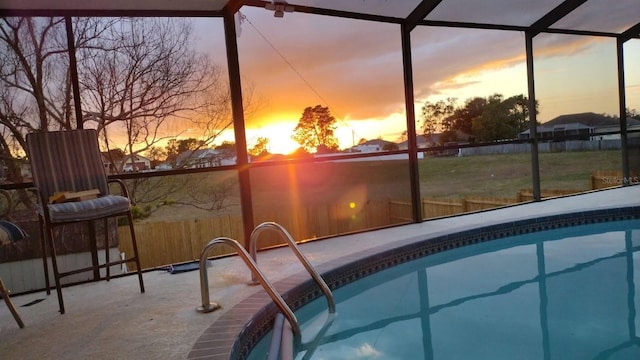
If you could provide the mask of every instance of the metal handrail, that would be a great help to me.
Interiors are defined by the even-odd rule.
[[[264,222],[254,228],[251,234],[250,241],[250,254],[254,262],[257,263],[257,237],[264,231],[270,229],[279,233],[286,242],[322,291],[327,299],[329,311],[329,313],[335,313],[335,302],[331,291],[326,283],[303,254],[302,253],[290,234],[284,227],[274,222]],[[256,284],[256,279],[255,274],[252,274],[252,281]]]
[[[310,341],[306,343],[301,343],[299,351],[306,350],[305,354],[301,360],[307,360],[311,358],[315,352],[321,341],[333,323],[335,319],[336,315],[335,313],[329,313],[322,326],[318,332],[317,332],[315,337]]]
[[[219,237],[210,241],[202,250],[199,262],[202,305],[196,310],[203,313],[215,311],[220,308],[219,304],[214,302],[210,302],[208,279],[208,273],[206,264],[209,252],[216,246],[220,244],[226,244],[233,247],[251,270],[252,274],[252,278],[257,278],[260,283],[271,298],[276,304],[290,323],[294,334],[299,338],[301,337],[301,329],[294,313],[281,296],[258,268],[255,262],[243,247],[236,240],[225,237]]]

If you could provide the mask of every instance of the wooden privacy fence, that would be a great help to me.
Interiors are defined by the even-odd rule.
[[[424,219],[454,215],[467,212],[483,210],[516,203],[516,199],[494,198],[474,196],[470,196],[462,199],[429,197],[422,199],[422,214]],[[396,224],[412,221],[412,210],[411,203],[407,201],[395,200],[389,201],[390,217],[391,223]]]
[[[340,203],[327,206],[303,207],[254,207],[254,223],[257,225],[263,222],[271,221],[280,224],[290,233],[294,240],[298,241],[348,233],[361,230],[389,225],[389,202],[385,201],[368,201],[362,204],[352,203]],[[258,246],[262,248],[284,243],[277,234],[264,232],[258,241]]]
[[[470,196],[462,199],[432,198],[423,198],[422,203],[423,218],[429,218],[453,215],[461,213],[484,210],[512,204],[518,202],[514,199],[502,198],[494,198],[474,196]]]
[[[242,220],[240,216],[225,216],[196,219],[184,221],[143,223],[135,224],[135,230],[142,269],[151,268],[199,259],[201,250],[212,239],[222,236],[239,239],[242,232]],[[130,234],[125,227],[120,227],[118,231],[119,241],[119,251],[128,254],[133,253]],[[231,252],[231,249],[225,246],[220,246],[212,251],[211,256],[220,255]],[[133,263],[127,266],[135,266]]]
[[[399,200],[368,202],[363,204],[349,203],[310,207],[254,207],[255,225],[268,221],[276,222],[281,225],[298,241],[337,235],[412,221],[412,209],[410,201]],[[244,237],[242,222],[240,215],[226,215],[214,217],[172,222],[160,222],[135,224],[142,268],[152,268],[199,259],[202,248],[212,239],[223,236],[242,241]],[[442,198],[422,198],[422,217],[427,219],[489,209],[533,200],[532,189],[522,189],[512,198],[498,198],[471,196],[462,199]],[[615,183],[617,179],[623,179],[620,172],[597,171],[591,175],[592,190],[620,185]],[[277,233],[264,232],[257,243],[260,249],[284,243]],[[120,228],[118,232],[119,242],[119,250],[128,254],[132,251],[130,233]],[[566,190],[541,190],[542,198],[579,193],[585,190]],[[224,246],[216,248],[212,256],[227,254],[233,250]]]
[[[134,224],[142,268],[154,268],[199,259],[201,250],[212,239],[223,236],[243,242],[244,236],[242,218],[238,215],[226,215],[226,216],[171,222],[138,223]],[[296,241],[342,234],[389,225],[389,203],[385,201],[361,203],[335,204],[330,206],[307,208],[292,208],[284,207],[254,208],[255,225],[269,221],[276,222],[284,227]],[[284,243],[277,233],[263,232],[258,240],[258,248],[265,248]],[[122,226],[118,231],[119,241],[119,251],[128,254],[133,251],[129,232]],[[234,252],[231,248],[220,246],[212,251],[211,256],[222,255]]]
[[[580,193],[586,190],[562,189],[554,190],[546,189],[542,189],[540,194],[541,198],[545,198],[575,194]],[[521,189],[516,196],[517,202],[521,202],[532,201],[534,200],[533,191],[532,189]]]
[[[434,197],[422,199],[422,214],[424,219],[434,218],[459,214],[468,212],[484,210],[522,202],[531,201],[534,199],[532,189],[522,189],[516,193],[515,198],[496,198],[472,196],[461,198],[440,198]],[[591,190],[594,190],[617,186],[621,185],[624,180],[621,171],[594,171],[590,178]],[[406,201],[396,200],[392,200],[389,205],[390,211],[390,219],[392,223],[400,223],[412,220],[411,203]],[[543,189],[540,194],[542,198],[546,198],[580,193],[587,190],[573,189]],[[633,175],[626,181],[630,183],[640,183],[640,176]]]

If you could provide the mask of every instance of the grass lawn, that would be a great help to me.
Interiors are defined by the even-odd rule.
[[[342,203],[395,200],[410,200],[410,190],[407,161],[373,161],[311,163],[254,168],[251,172],[252,197],[255,211],[271,207],[289,207],[293,209],[333,205]],[[532,188],[530,154],[501,154],[464,157],[429,157],[419,161],[420,180],[422,197],[437,197],[460,198],[475,196],[498,198],[515,198],[518,190]],[[591,151],[582,152],[540,153],[540,166],[541,188],[545,190],[556,190],[567,189],[579,191],[590,190],[590,176],[595,171],[602,170],[615,171],[621,168],[621,151]],[[154,221],[211,216],[211,212],[184,205],[164,206],[146,221]],[[237,188],[230,190],[225,201],[231,205],[220,213],[240,214],[239,192]],[[207,177],[202,184],[215,185],[225,179],[236,178],[234,172],[216,172],[196,175]]]
[[[255,168],[251,173],[252,196],[256,206],[271,206],[290,203],[299,203],[305,206],[313,206],[334,204],[343,201],[363,201],[410,197],[409,170],[406,161],[384,161],[374,160],[372,161],[309,163],[299,164],[295,166],[289,165]]]
[[[511,198],[521,189],[532,189],[531,162],[530,154],[500,154],[464,157],[436,157],[423,159],[420,163],[420,175],[421,191],[423,196],[444,197],[462,197],[470,195]],[[621,170],[621,155],[620,151],[590,151],[586,152],[539,153],[541,188],[549,190],[569,189],[574,190],[590,190],[590,176],[594,171],[603,170]]]

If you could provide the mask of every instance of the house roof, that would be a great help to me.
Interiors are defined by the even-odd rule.
[[[87,1],[83,0],[3,0],[0,4],[0,16],[146,16],[200,16],[220,17],[227,13],[234,13],[244,6],[262,7],[279,17],[289,11],[402,24],[411,29],[423,25],[526,31],[534,34],[546,32],[586,35],[616,36],[624,40],[640,37],[640,3],[636,0],[618,0],[614,1],[598,0],[493,0],[489,1],[471,0],[409,0],[399,1],[377,0],[350,1],[330,0],[278,0],[271,1],[253,0],[99,0]]]
[[[592,126],[588,126],[582,123],[576,122],[571,123],[551,124],[547,123],[537,126],[537,132],[539,133],[559,131],[588,129],[589,130],[595,128]],[[529,134],[531,130],[527,129],[519,134]]]
[[[619,127],[620,123],[620,118],[589,112],[584,113],[568,114],[559,116],[549,121],[537,126],[537,132],[552,132],[556,129],[562,128],[565,130],[588,129],[592,129],[612,127]],[[640,120],[632,118],[627,118],[627,127],[640,127]],[[527,129],[519,134],[529,134],[531,130]]]
[[[551,126],[565,125],[575,123],[580,123],[593,128],[601,127],[618,126],[620,122],[620,118],[598,114],[591,112],[585,112],[587,113],[568,114],[559,116],[541,125]],[[635,119],[627,118],[627,125],[640,125],[640,121]]]
[[[373,146],[380,146],[381,148],[385,146],[386,145],[394,144],[395,145],[396,143],[389,141],[381,139],[372,139],[357,145],[355,147],[363,145],[368,146],[366,145]]]
[[[548,121],[541,125],[550,126],[566,125],[574,123],[578,123],[595,128],[606,126],[618,126],[620,123],[620,119],[613,117],[586,111],[585,113],[561,115]],[[640,123],[640,121],[633,119],[627,119],[627,124],[631,125],[631,124],[636,122]]]
[[[430,143],[432,143],[437,142],[439,134],[432,134],[434,135],[430,135],[431,140],[427,140],[427,137],[423,135],[418,135],[416,136],[417,142],[417,146],[420,147],[424,147]],[[408,140],[406,140],[399,143],[398,142],[399,147],[407,147],[408,145]]]
[[[131,154],[133,155],[128,155],[124,157],[124,160],[127,161],[129,160],[134,161],[150,161],[150,159],[141,155],[137,154]]]

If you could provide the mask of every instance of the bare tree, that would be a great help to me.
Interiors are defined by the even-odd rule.
[[[0,135],[0,158],[4,182],[20,183],[24,181],[21,168],[25,163],[26,145],[25,136],[28,132],[46,129],[67,129],[73,118],[73,112],[70,82],[68,81],[69,63],[64,22],[63,18],[1,18],[0,23]],[[32,198],[24,191],[18,190],[17,199],[28,207],[33,207]],[[79,42],[84,40],[80,35]]]
[[[186,19],[73,18],[73,24],[83,115],[83,127],[97,129],[105,151],[116,148],[123,149],[125,158],[145,153],[171,138],[175,139],[181,135],[178,129],[198,129],[200,143],[209,147],[219,134],[232,125],[228,87],[220,70],[207,56],[192,49],[192,24]],[[73,129],[76,123],[64,18],[2,18],[0,24],[0,132],[3,136],[0,146],[0,157],[13,164],[26,153],[25,137],[28,132]],[[174,193],[186,185],[184,181],[174,182],[168,186],[156,186],[153,191],[138,191],[145,187],[145,180],[133,182],[132,192],[139,203],[152,203],[151,209],[162,202],[163,195],[156,190],[164,188],[166,194]],[[6,178],[11,181],[21,182],[20,172],[14,164]],[[113,162],[117,170],[122,170],[125,161]],[[17,149],[12,148],[12,144],[19,144]]]
[[[199,128],[201,136],[200,143],[209,144],[231,123],[228,87],[221,75],[221,71],[206,55],[196,52],[191,45],[192,31],[191,23],[183,19],[120,19],[117,24],[109,27],[101,37],[94,38],[91,45],[79,51],[79,74],[82,90],[84,122],[94,122],[106,147],[110,148],[115,143],[123,148],[128,156],[146,152],[153,147],[178,135],[167,130],[178,128]]]
[[[87,47],[80,54],[82,66],[79,70],[85,116],[84,120],[94,122],[107,149],[113,146],[123,146],[126,156],[133,157],[138,154],[145,153],[165,142],[181,142],[180,135],[168,129],[198,129],[199,137],[189,149],[193,151],[210,146],[220,133],[231,125],[230,98],[227,86],[220,70],[209,57],[194,50],[191,43],[192,33],[191,23],[183,19],[121,19],[117,26],[110,27],[103,37],[95,39],[94,46]],[[131,191],[142,208],[141,214],[148,215],[163,205],[184,204],[214,210],[222,208],[227,190],[202,186],[204,175],[195,174],[154,179],[139,179],[131,182]]]
[[[9,139],[15,139],[25,149],[24,135],[30,131],[52,128],[59,129],[70,123],[72,111],[71,104],[68,100],[71,91],[63,69],[68,70],[68,58],[65,45],[62,41],[64,34],[64,21],[59,18],[1,18],[0,23],[0,82],[2,86],[0,92],[0,123],[4,137],[0,150],[4,159],[9,160],[15,157],[7,147]],[[13,174],[11,181],[22,181],[18,174]]]

